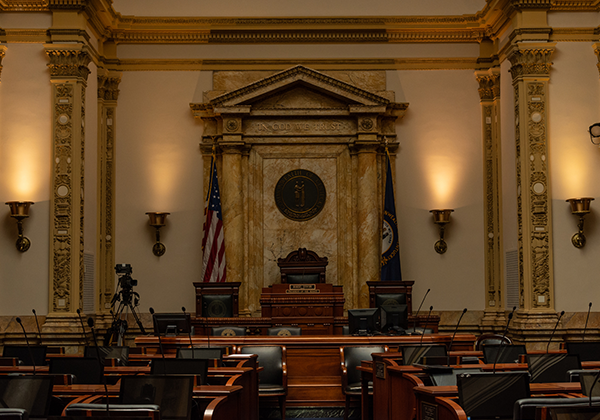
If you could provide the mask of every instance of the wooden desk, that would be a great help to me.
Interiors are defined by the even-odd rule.
[[[341,389],[340,346],[388,345],[394,348],[401,344],[419,344],[421,336],[383,336],[361,337],[336,335],[330,336],[302,336],[289,337],[266,336],[210,337],[210,344],[216,346],[273,345],[285,345],[287,352],[288,384],[287,406],[344,406],[345,399]],[[161,339],[164,351],[174,353],[177,347],[186,347],[190,345],[188,337],[166,337]],[[476,336],[469,334],[457,334],[453,343],[453,350],[472,350]],[[156,337],[148,336],[140,336],[136,338],[137,346],[146,347],[147,353],[155,353],[158,349],[158,341]],[[451,335],[432,334],[423,337],[423,343],[450,343]],[[207,345],[206,337],[192,336],[194,345]]]

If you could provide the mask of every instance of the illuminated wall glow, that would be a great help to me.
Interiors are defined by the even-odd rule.
[[[5,169],[3,179],[5,183],[4,187],[6,190],[7,199],[12,200],[27,201],[25,200],[35,201],[46,200],[47,185],[42,185],[42,183],[49,183],[48,174],[49,167],[47,161],[46,150],[42,150],[37,141],[38,134],[34,132],[27,132],[26,126],[18,130],[18,133],[12,133],[11,138],[16,139],[13,141],[7,141],[3,148],[4,152],[1,158]]]
[[[582,147],[574,148],[563,148],[558,156],[554,156],[553,161],[553,165],[559,175],[553,184],[553,190],[555,195],[554,199],[564,199],[589,196],[592,192],[595,175],[591,172],[596,166],[594,160],[594,153],[600,154],[593,146],[583,143]],[[578,142],[569,142],[572,144]]]
[[[456,207],[456,195],[462,173],[461,172],[461,161],[453,159],[450,155],[430,155],[423,159],[424,164],[423,173],[427,180],[432,196],[428,207],[435,208],[452,208]]]
[[[148,172],[149,204],[153,208],[149,208],[148,211],[174,211],[171,207],[179,193],[178,189],[182,183],[180,178],[184,167],[179,163],[185,159],[179,155],[183,150],[170,149],[168,140],[163,143],[151,144],[147,145],[148,158],[149,164],[145,166]],[[160,138],[165,138],[155,133],[153,136]]]

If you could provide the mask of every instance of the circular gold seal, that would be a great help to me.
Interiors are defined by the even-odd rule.
[[[326,197],[326,192],[325,187],[321,179],[315,174],[307,170],[297,169],[287,173],[280,178],[275,188],[275,201],[278,208],[283,215],[291,220],[300,221],[305,221],[313,218],[318,215],[325,205]]]
[[[277,335],[280,336],[291,336],[291,332],[289,330],[285,329],[281,330],[280,330]]]

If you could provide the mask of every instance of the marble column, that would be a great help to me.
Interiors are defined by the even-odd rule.
[[[483,149],[484,153],[483,169],[484,191],[485,276],[485,309],[481,324],[482,331],[502,331],[506,322],[504,303],[503,258],[502,227],[502,208],[500,132],[500,71],[497,67],[482,71],[476,71],[475,75],[478,82],[481,107]]]
[[[555,49],[555,43],[539,42],[526,42],[512,45],[507,55],[512,65],[510,71],[513,79],[515,120],[517,196],[518,250],[521,306],[512,325],[514,329],[514,336],[517,341],[527,343],[529,349],[545,348],[550,333],[556,323],[557,315],[554,309],[553,260],[552,249],[552,215],[550,179],[548,164],[548,88],[551,64],[551,57]]]
[[[98,279],[96,287],[96,293],[97,323],[103,323],[105,327],[110,325],[112,318],[110,312],[111,302],[115,288],[115,250],[113,240],[115,236],[115,158],[116,111],[119,92],[118,87],[121,80],[121,74],[99,69],[98,82],[98,156],[99,210],[98,219],[99,226],[98,245]]]
[[[49,312],[43,327],[44,343],[50,345],[75,346],[82,343],[81,327],[77,318],[76,311],[82,308],[82,300],[84,271],[83,254],[84,200],[85,96],[91,58],[84,45],[73,43],[67,44],[46,44],[45,49],[50,61],[49,66],[51,78],[53,107],[52,130],[52,151],[50,213],[51,223],[50,227]]]

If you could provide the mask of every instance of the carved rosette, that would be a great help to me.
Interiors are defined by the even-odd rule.
[[[520,270],[522,282],[521,296],[528,298],[523,303],[526,309],[553,309],[552,270],[551,252],[552,246],[551,213],[549,179],[547,159],[548,153],[547,125],[548,77],[551,64],[550,59],[554,48],[533,48],[514,50],[508,57],[512,64],[511,72],[515,89],[515,113],[517,144],[517,169],[519,252]],[[525,221],[523,211],[524,206],[528,209],[529,218]]]
[[[51,61],[48,65],[52,78],[62,77],[75,77],[80,78],[86,81],[90,71],[88,67],[87,67],[91,60],[90,56],[86,51],[75,49],[71,50],[65,49],[46,49],[46,53]]]

